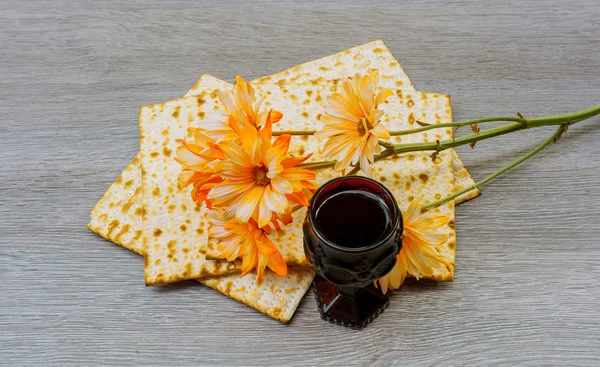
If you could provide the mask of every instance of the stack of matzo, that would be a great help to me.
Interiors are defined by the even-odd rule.
[[[184,138],[188,127],[197,125],[211,112],[222,108],[216,94],[233,86],[221,80],[203,74],[186,97],[140,108],[141,151],[111,186],[92,211],[90,229],[103,237],[144,256],[146,284],[151,285],[186,279],[195,279],[282,322],[288,322],[312,281],[315,273],[307,264],[302,248],[301,224],[306,210],[296,211],[293,223],[272,239],[279,247],[289,265],[288,276],[280,277],[269,271],[258,283],[252,273],[240,278],[239,263],[213,259],[218,257],[214,243],[208,239],[203,207],[191,201],[188,189],[179,189],[176,178],[181,168],[172,158],[178,139]],[[415,121],[438,123],[451,121],[450,98],[445,95],[417,92],[405,73],[382,41],[376,41],[325,58],[303,64],[293,68],[252,82],[259,95],[268,94],[267,107],[281,111],[285,117],[274,126],[274,130],[313,130],[320,127],[319,119],[327,96],[336,91],[339,79],[375,69],[379,71],[381,86],[393,89],[395,93],[380,107],[385,111],[384,122],[390,131],[415,127]],[[424,204],[444,197],[474,183],[455,151],[442,152],[442,159],[432,163],[428,153],[413,153],[376,163],[373,176],[391,189],[403,209],[412,200],[417,199]],[[452,218],[442,230],[449,234],[449,240],[439,248],[440,253],[453,265],[455,250],[454,219],[454,202],[434,209]],[[395,137],[395,142],[432,141],[451,138],[451,129],[434,129],[418,135]],[[322,142],[312,137],[292,137],[291,153],[317,152]],[[321,184],[336,175],[332,170],[319,172],[317,182]],[[453,267],[432,277],[441,280],[452,280],[454,271]],[[476,189],[458,199],[456,204],[476,196],[480,193]]]

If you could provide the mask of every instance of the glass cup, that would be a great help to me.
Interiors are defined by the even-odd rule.
[[[371,322],[389,305],[389,296],[382,294],[380,290],[374,287],[373,282],[392,270],[401,247],[401,236],[403,229],[402,216],[395,199],[390,191],[380,183],[369,178],[356,176],[345,176],[328,181],[317,190],[313,196],[303,225],[304,241],[304,249],[307,257],[316,270],[317,274],[313,282],[313,289],[322,318],[331,322],[361,329]],[[340,192],[344,194],[376,199],[381,210],[385,212],[386,226],[361,226],[362,223],[373,224],[373,216],[358,207],[354,210],[346,210],[338,212],[332,211],[331,200],[325,214],[319,212],[332,197],[340,197]],[[373,230],[373,228],[381,228],[381,233],[362,235],[362,231]],[[324,225],[335,224],[335,228],[324,228]],[[346,236],[340,231],[349,231],[352,235]],[[324,221],[319,217],[327,214]],[[336,219],[328,222],[327,217]]]

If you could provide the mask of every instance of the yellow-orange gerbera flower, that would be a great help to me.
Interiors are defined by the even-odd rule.
[[[296,166],[310,157],[286,157],[291,139],[290,135],[281,135],[275,141],[271,143],[272,133],[270,115],[268,115],[264,127],[258,131],[253,124],[245,124],[243,130],[234,119],[230,120],[232,129],[241,137],[241,145],[228,141],[222,141],[217,145],[227,159],[214,162],[214,171],[224,178],[224,182],[214,186],[208,194],[207,198],[213,202],[213,207],[220,209],[227,220],[234,217],[241,223],[246,223],[251,218],[255,219],[259,227],[267,225],[273,218],[274,213],[284,214],[289,213],[290,201],[306,206],[310,197],[316,186],[309,180],[314,180],[316,176],[314,172]]]
[[[327,98],[328,105],[322,118],[325,125],[315,136],[328,138],[323,148],[322,156],[337,161],[334,170],[344,170],[350,165],[360,164],[360,167],[365,174],[371,176],[371,164],[374,160],[374,155],[382,151],[379,145],[379,138],[390,138],[389,132],[379,121],[384,111],[378,110],[378,105],[392,94],[392,90],[385,88],[377,88],[378,73],[375,71],[361,77],[358,73],[351,79],[343,79],[341,93],[335,93]]]
[[[380,286],[383,293],[386,294],[388,289],[397,289],[402,285],[407,275],[410,274],[418,279],[423,276],[428,276],[432,275],[434,270],[443,267],[452,265],[439,254],[435,247],[446,242],[448,238],[447,234],[436,233],[436,230],[445,225],[449,218],[445,216],[433,215],[435,216],[421,216],[421,209],[414,199],[404,214],[403,212],[404,229],[402,237],[402,249],[398,255],[396,264],[390,273],[378,280]]]
[[[237,75],[235,84],[232,90],[219,94],[219,98],[225,107],[225,111],[219,111],[210,115],[209,118],[201,123],[201,128],[205,130],[208,135],[215,140],[238,140],[237,136],[230,126],[228,117],[232,116],[242,128],[244,124],[249,123],[260,129],[266,122],[268,110],[261,111],[260,108],[265,98],[256,99],[256,94],[254,88],[241,77]],[[277,123],[283,116],[279,111],[271,110],[271,123]]]
[[[239,257],[242,257],[242,277],[256,267],[257,280],[261,279],[267,266],[269,268],[277,274],[282,276],[287,274],[287,266],[281,254],[278,249],[268,237],[271,229],[268,225],[259,229],[257,222],[252,219],[245,223],[241,224],[234,218],[227,220],[222,219],[215,211],[211,211],[205,215],[210,223],[208,230],[209,236],[217,240],[217,248],[229,262]]]
[[[182,140],[176,150],[175,160],[182,165],[183,169],[179,176],[180,182],[186,187],[190,185],[194,187],[191,193],[192,201],[199,202],[205,201],[211,186],[208,184],[216,184],[224,181],[224,179],[215,174],[209,163],[215,160],[226,158],[216,145],[212,139],[205,135],[199,129],[192,129],[192,139],[189,141]],[[210,209],[210,201],[207,201],[207,205]]]

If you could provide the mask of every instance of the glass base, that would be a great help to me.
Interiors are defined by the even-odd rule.
[[[313,281],[312,287],[321,316],[324,320],[341,325],[358,329],[362,329],[373,321],[378,315],[382,313],[389,304],[389,296],[382,294],[380,290],[376,288],[371,284],[364,288],[348,290],[341,293],[337,287],[317,275]]]

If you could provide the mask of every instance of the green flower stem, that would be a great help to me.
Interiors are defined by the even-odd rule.
[[[452,127],[459,127],[476,124],[490,122],[494,122],[503,121],[508,122],[510,121],[515,122],[519,122],[523,123],[525,119],[520,118],[516,117],[508,117],[498,116],[500,117],[482,118],[483,119],[468,120],[459,122],[455,122],[436,124],[430,124],[416,128],[404,130],[394,131],[389,132],[391,136],[397,136],[408,135],[430,130],[434,129]]]
[[[323,169],[332,168],[335,166],[335,161],[318,161],[320,162],[315,162],[303,163],[296,166],[310,170],[319,170]]]
[[[527,127],[535,127],[561,124],[567,122],[577,122],[599,114],[600,112],[600,104],[591,108],[572,113],[531,119],[517,117],[501,116],[463,121],[438,124],[433,124],[412,129],[393,131],[389,132],[391,136],[397,136],[408,135],[430,130],[449,127],[459,127],[469,125],[491,122],[497,122],[501,121],[510,122],[516,122]],[[293,135],[312,135],[317,132],[314,130],[299,131],[291,130],[286,131],[273,131],[273,136],[286,134]]]
[[[391,149],[390,150],[395,148],[393,144],[387,141],[381,140],[379,140],[378,143],[381,146],[387,149]]]
[[[355,167],[350,171],[346,174],[344,175],[347,176],[352,176],[357,174],[360,169],[360,166],[357,166]]]
[[[286,134],[291,135],[297,135],[304,136],[309,135],[313,135],[317,132],[314,130],[299,131],[293,130],[284,130],[282,131],[274,131],[272,132],[272,136],[277,136]]]
[[[486,130],[456,138],[441,141],[421,143],[393,144],[395,151],[390,149],[383,152],[375,157],[375,161],[377,161],[388,158],[396,154],[417,151],[440,151],[468,144],[521,130],[543,126],[560,125],[570,125],[582,121],[600,114],[600,104],[594,107],[571,113],[530,119],[510,117],[496,117],[485,119],[471,120],[460,122],[425,126],[417,129],[407,130],[415,132],[415,130],[422,131],[440,127],[459,126],[469,125],[475,123],[507,120],[508,121],[514,121],[513,123]],[[301,164],[297,166],[312,170],[317,170],[331,168],[335,165],[335,161],[320,161]]]
[[[446,203],[462,195],[483,185],[507,171],[513,168],[527,160],[553,142],[562,135],[567,128],[568,125],[564,124],[559,127],[555,133],[541,144],[524,156],[499,170],[482,180],[467,188],[466,188],[447,197],[429,204],[422,207],[422,209],[429,209]]]
[[[525,129],[544,126],[559,125],[571,125],[575,123],[600,114],[600,105],[573,113],[560,115],[530,119],[517,119],[521,121],[509,124],[467,135],[454,139],[450,139],[437,142],[401,144],[395,144],[396,153],[402,153],[416,151],[436,150],[440,151],[479,141]],[[377,157],[386,158],[390,156],[390,152],[384,152]]]

